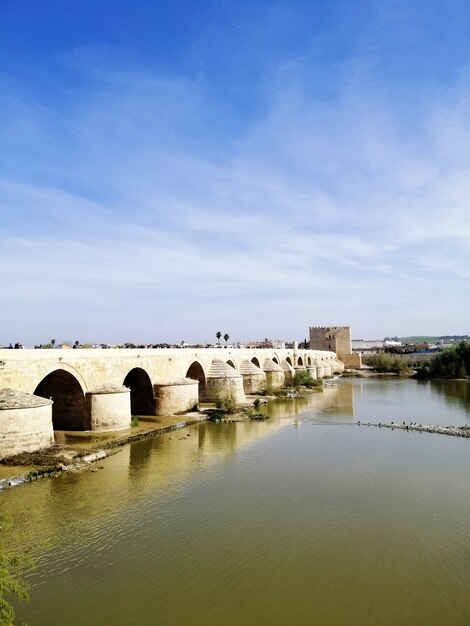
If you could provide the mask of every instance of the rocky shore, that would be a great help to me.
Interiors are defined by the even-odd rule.
[[[418,424],[414,422],[407,423],[403,421],[400,423],[396,422],[386,423],[359,422],[357,422],[357,426],[364,426],[402,430],[407,431],[423,432],[457,437],[470,438],[470,426],[452,426],[434,425]]]

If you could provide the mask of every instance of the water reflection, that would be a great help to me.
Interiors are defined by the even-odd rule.
[[[429,385],[434,393],[443,395],[450,406],[455,406],[460,407],[465,410],[466,413],[470,413],[470,381],[462,380],[454,380],[444,381],[419,381],[420,384]]]
[[[119,517],[126,506],[135,507],[151,493],[153,498],[166,497],[184,488],[187,481],[195,471],[210,471],[213,466],[227,461],[240,449],[274,433],[291,421],[273,419],[266,422],[252,422],[217,424],[205,422],[137,442],[123,447],[89,471],[73,474],[64,474],[55,478],[41,480],[1,494],[2,510],[6,513],[21,509],[30,511],[25,523],[36,539],[32,547],[33,551],[41,552],[40,544],[65,540],[84,524],[91,530],[103,523],[104,518]]]
[[[178,626],[229,626],[274,624],[371,626],[375,624],[430,626],[465,624],[470,612],[466,583],[470,574],[467,519],[470,514],[470,498],[468,441],[453,438],[325,425],[327,419],[349,418],[369,398],[374,401],[376,387],[367,384],[330,390],[293,404],[290,415],[258,423],[211,424],[204,423],[130,445],[103,462],[104,470],[43,481],[2,494],[3,505],[21,502],[30,513],[29,531],[37,543],[52,540],[52,548],[42,549],[36,572],[32,576],[31,604],[20,609],[17,617],[33,625],[126,624]]]
[[[264,410],[271,418],[284,419],[288,417],[307,414],[311,417],[313,413],[318,417],[324,416],[329,418],[334,417],[341,419],[334,421],[352,422],[354,417],[354,386],[350,384],[331,384],[325,385],[322,390],[311,393],[304,397],[295,398],[291,399],[287,398],[281,398],[267,405]],[[330,418],[326,423],[331,423]]]
[[[320,393],[299,400],[291,407],[291,411],[304,412],[303,418],[326,423],[352,423],[358,421],[382,422],[401,421],[429,424],[456,425],[465,425],[469,424],[470,406],[470,381],[417,381],[413,379],[369,379],[340,380],[335,384],[331,384]],[[281,404],[270,409],[274,417],[277,411],[290,410]]]
[[[3,510],[19,508],[29,513],[23,523],[39,565],[31,577],[31,604],[19,609],[18,618],[33,625],[126,624],[178,626],[260,624],[334,624],[363,625],[381,624],[414,625],[467,624],[470,613],[465,584],[470,575],[468,533],[470,498],[468,440],[344,426],[350,422],[384,415],[423,414],[442,423],[466,419],[467,406],[458,400],[460,386],[447,392],[439,385],[409,381],[360,380],[341,383],[293,401],[281,400],[269,406],[270,421],[223,424],[201,423],[127,446],[101,463],[104,469],[40,481],[0,494]]]

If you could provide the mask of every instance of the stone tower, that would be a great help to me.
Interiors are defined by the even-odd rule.
[[[346,367],[361,368],[361,356],[352,353],[351,334],[351,328],[348,326],[342,326],[340,327],[335,326],[331,327],[309,327],[310,345],[310,349],[317,350],[327,350],[335,352],[340,360],[344,363]]]

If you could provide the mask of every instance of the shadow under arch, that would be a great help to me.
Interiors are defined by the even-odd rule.
[[[206,393],[206,378],[203,367],[198,361],[194,361],[190,366],[187,371],[185,377],[199,382],[198,393],[199,399],[200,401],[205,397]]]
[[[279,360],[277,356],[275,356],[277,355],[273,356],[271,360],[278,365],[279,365]]]
[[[308,356],[307,359],[307,365],[311,365],[312,364],[312,360],[310,356]]]
[[[260,368],[260,363],[257,357],[253,357],[251,360],[252,363],[259,368]]]
[[[303,366],[304,365],[302,357],[298,357],[297,361],[297,365],[299,366]]]
[[[130,388],[131,412],[132,415],[155,415],[156,411],[156,407],[151,380],[147,372],[141,368],[137,367],[130,370],[123,382],[126,387]]]
[[[91,430],[91,421],[86,408],[85,397],[81,386],[78,380],[69,372],[59,368],[46,375],[37,386],[33,393],[38,396],[53,399],[52,414],[53,428],[57,430]]]
[[[291,356],[287,356],[285,360],[286,360],[287,363],[291,366],[292,366],[292,361],[290,357]]]
[[[236,370],[236,367],[233,361],[229,359],[225,362],[231,367]]]

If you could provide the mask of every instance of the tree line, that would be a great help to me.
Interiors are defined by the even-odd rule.
[[[416,375],[421,378],[465,378],[470,377],[470,341],[461,341],[459,344],[446,348],[443,352],[439,353],[428,363],[423,364]]]

